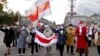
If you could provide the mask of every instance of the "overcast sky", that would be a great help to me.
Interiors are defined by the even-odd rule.
[[[70,12],[70,0],[53,0],[50,2],[52,11],[52,15],[50,15],[44,18],[48,18],[47,19],[52,21],[56,21],[57,24],[63,23],[64,19],[65,19],[65,15],[66,15],[69,10]],[[90,15],[94,13],[100,13],[100,0],[74,0],[75,7],[74,10],[76,12],[80,15]],[[24,13],[25,11],[25,10],[29,9],[35,1],[36,0],[8,0],[8,5],[9,9],[11,9],[15,11],[18,11],[19,10],[21,14],[26,14]]]

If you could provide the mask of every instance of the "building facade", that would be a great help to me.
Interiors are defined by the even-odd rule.
[[[26,25],[31,24],[31,23],[27,17],[26,16],[22,16],[21,19],[21,23]],[[50,25],[50,27],[53,23],[50,21],[43,18],[38,21],[42,23],[45,25]]]
[[[100,15],[96,14],[98,15],[94,14],[96,15],[92,15],[88,17],[86,16],[82,16],[76,15],[72,16],[68,15],[66,16],[64,22],[65,26],[66,26],[70,23],[72,23],[74,25],[78,25],[79,21],[81,20],[89,22],[96,21],[94,22],[100,23]]]

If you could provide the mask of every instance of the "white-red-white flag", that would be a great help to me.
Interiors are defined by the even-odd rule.
[[[54,33],[51,37],[47,38],[44,34],[40,33],[42,32],[36,31],[35,42],[40,45],[44,47],[50,46],[51,45],[57,43],[57,37]]]
[[[38,10],[35,4],[35,3],[30,7],[32,8],[30,8],[25,12],[27,17],[31,22],[34,28],[35,26],[36,28],[38,21]]]
[[[51,14],[50,1],[51,0],[37,0],[39,1],[35,1],[37,2],[35,3],[38,9],[38,19],[44,18],[43,17]]]
[[[26,11],[26,14],[30,21],[32,22],[33,26],[37,26],[38,20],[39,20],[45,16],[51,14],[50,2],[49,4],[49,2],[51,1],[47,0],[37,0],[36,3],[34,3],[30,9]]]

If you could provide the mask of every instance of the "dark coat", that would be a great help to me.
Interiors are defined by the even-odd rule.
[[[60,29],[56,32],[58,32],[58,37],[57,44],[60,45],[64,45],[66,42],[66,35],[64,29]],[[63,31],[63,33],[60,32]]]
[[[10,34],[12,35],[10,35],[13,41],[15,40],[15,33],[13,28],[10,29]]]
[[[2,29],[2,28],[1,26],[0,30],[4,32],[5,33],[3,41],[5,44],[9,44],[12,43],[12,32],[11,34],[12,30],[8,29],[10,30],[6,29]]]
[[[32,32],[30,33],[32,37],[31,42],[32,45],[34,45],[35,37],[35,33],[36,35],[35,31],[33,34]]]

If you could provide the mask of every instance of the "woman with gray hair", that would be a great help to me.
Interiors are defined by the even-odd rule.
[[[47,38],[51,37],[53,35],[53,31],[51,29],[48,25],[45,25],[45,29],[43,33]],[[50,54],[51,56],[51,46],[48,46],[47,49],[47,54]]]

